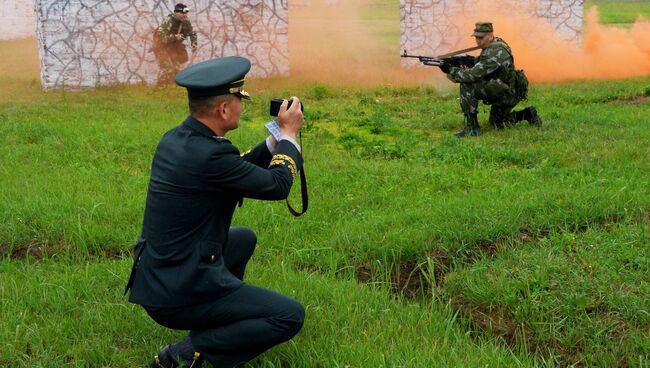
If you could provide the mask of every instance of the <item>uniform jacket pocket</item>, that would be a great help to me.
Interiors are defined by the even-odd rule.
[[[221,244],[215,241],[202,241],[200,244],[200,261],[205,262],[213,263],[220,259],[222,251],[222,247]]]

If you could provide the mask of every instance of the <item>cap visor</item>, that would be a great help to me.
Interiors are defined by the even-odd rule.
[[[475,32],[470,36],[475,37],[483,37],[489,32]]]
[[[243,99],[250,100],[248,101],[252,100],[249,93],[244,90],[242,90],[233,94],[237,95]]]

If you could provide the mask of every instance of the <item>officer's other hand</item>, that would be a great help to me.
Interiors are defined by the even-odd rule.
[[[285,134],[293,138],[295,138],[304,123],[304,117],[301,108],[299,99],[295,96],[291,98],[293,101],[290,108],[287,108],[288,104],[288,100],[284,100],[280,107],[278,115],[278,123],[282,134]]]
[[[447,74],[449,73],[451,68],[451,64],[445,61],[441,62],[443,63],[440,63],[439,67],[443,73]]]

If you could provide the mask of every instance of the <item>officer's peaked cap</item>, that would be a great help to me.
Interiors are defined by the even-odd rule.
[[[474,34],[473,32],[472,36],[477,37],[482,37],[489,33],[493,33],[493,24],[490,22],[477,22],[475,25]]]
[[[176,74],[175,80],[178,85],[187,88],[189,97],[206,97],[230,94],[235,94],[243,98],[251,100],[249,94],[243,89],[245,76],[251,67],[250,61],[246,58],[238,56],[230,56],[208,60],[192,65]]]

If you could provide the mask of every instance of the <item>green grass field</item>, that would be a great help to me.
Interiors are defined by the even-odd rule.
[[[650,1],[644,0],[634,1],[636,0],[613,1],[605,0],[585,0],[585,10],[596,5],[599,9],[600,19],[603,24],[616,24],[621,25],[633,23],[641,16],[646,19],[650,19]]]
[[[249,282],[294,296],[306,306],[307,321],[299,336],[252,361],[254,367],[650,367],[650,77],[632,79],[532,85],[529,103],[537,106],[545,120],[542,128],[522,124],[499,131],[488,128],[486,106],[478,117],[486,130],[480,137],[460,140],[450,135],[462,125],[455,86],[443,93],[435,86],[346,88],[317,84],[272,86],[260,80],[247,81],[256,101],[246,105],[241,127],[228,136],[241,149],[265,138],[266,106],[269,97],[299,95],[305,103],[304,154],[310,190],[310,212],[298,219],[292,218],[282,202],[246,201],[232,223],[253,228],[260,244],[248,271]],[[186,116],[185,92],[178,88],[155,89],[139,86],[119,86],[83,92],[40,92],[34,41],[3,42],[0,46],[8,55],[0,62],[0,137],[4,137],[0,146],[0,367],[144,367],[159,347],[180,338],[184,333],[158,327],[140,307],[129,304],[121,294],[131,265],[130,249],[140,229],[152,154],[161,135]],[[294,190],[290,198],[295,207],[299,204],[299,191]]]

